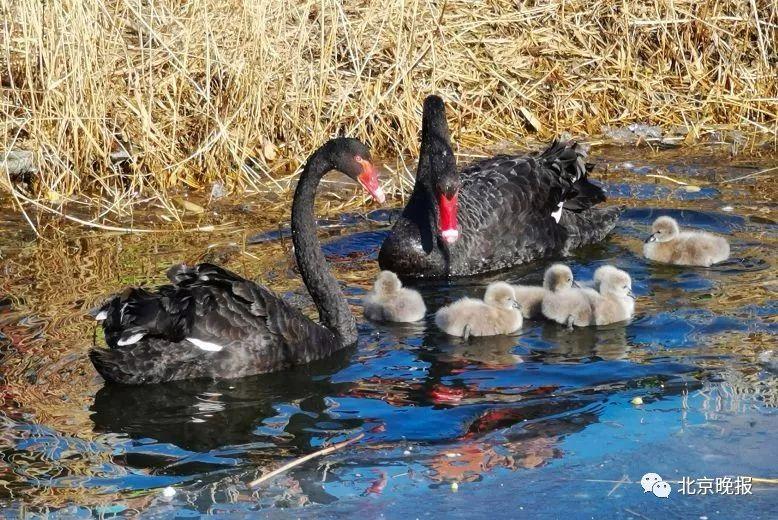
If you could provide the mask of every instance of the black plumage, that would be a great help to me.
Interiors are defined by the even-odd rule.
[[[318,309],[322,324],[315,323],[264,287],[212,264],[173,266],[167,274],[171,283],[154,289],[130,288],[106,301],[93,315],[102,322],[108,349],[96,348],[90,351],[90,359],[100,374],[109,382],[139,384],[198,378],[233,378],[281,370],[323,358],[347,346],[355,344],[357,339],[356,324],[337,282],[330,272],[318,241],[313,209],[316,187],[324,174],[333,169],[338,169],[361,183],[379,199],[383,198],[366,148],[356,140],[342,138],[329,141],[310,158],[302,174],[295,193],[292,211],[292,232],[297,262],[304,281]]]
[[[500,155],[474,163],[457,171],[450,143],[443,102],[436,95],[425,99],[422,129],[421,150],[414,191],[402,214],[382,246],[379,255],[379,267],[407,277],[467,276],[502,269],[552,255],[563,255],[573,249],[602,240],[614,227],[622,210],[620,207],[596,208],[606,198],[602,189],[587,179],[592,166],[584,163],[584,151],[577,144],[554,141],[543,153],[525,156]],[[450,244],[439,235],[441,196],[450,197],[456,193],[458,201],[458,238]]]

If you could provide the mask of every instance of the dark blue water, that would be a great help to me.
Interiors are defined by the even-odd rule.
[[[631,324],[569,331],[553,324],[528,321],[518,335],[462,341],[436,332],[430,317],[438,307],[466,294],[480,293],[491,280],[540,284],[546,261],[479,278],[417,284],[431,312],[424,324],[386,325],[360,321],[361,344],[328,360],[285,373],[221,382],[182,382],[134,388],[103,386],[89,405],[91,435],[67,435],[25,414],[3,414],[2,455],[5,489],[0,494],[6,517],[27,512],[28,489],[83,493],[51,508],[52,519],[142,514],[151,518],[186,518],[209,514],[230,518],[259,513],[266,517],[473,518],[778,518],[778,486],[754,483],[751,496],[681,496],[679,479],[729,476],[778,478],[778,422],[775,373],[754,362],[755,337],[775,345],[777,298],[757,292],[765,280],[775,280],[773,245],[778,229],[772,222],[719,211],[720,201],[698,210],[664,208],[654,200],[654,207],[629,209],[611,238],[565,259],[578,279],[587,280],[598,266],[611,263],[632,274],[638,310]],[[683,224],[726,235],[732,241],[732,259],[711,269],[659,266],[642,260],[639,248],[652,220],[661,214],[673,215]],[[357,305],[375,272],[372,263],[393,213],[378,212],[365,216],[348,216],[331,224],[325,249],[331,260],[363,270],[361,283],[346,286],[352,302]],[[358,444],[294,469],[254,490],[246,482],[290,460],[361,433],[366,437]],[[655,472],[671,483],[673,493],[666,500],[644,493],[638,481],[646,472]],[[261,234],[254,242],[261,246],[284,238],[284,229]],[[161,491],[170,485],[177,492],[166,498]],[[650,192],[649,199],[663,199],[668,193]],[[631,185],[628,193],[643,193],[644,187]],[[39,497],[32,511],[45,512]],[[717,197],[710,189],[693,195]]]

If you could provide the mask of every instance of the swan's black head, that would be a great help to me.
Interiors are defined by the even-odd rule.
[[[440,96],[432,95],[425,99],[423,109],[421,148],[418,174],[422,181],[427,182],[433,193],[438,206],[438,230],[442,238],[449,243],[455,242],[459,236],[457,216],[458,206],[458,194],[460,186],[460,178],[457,169],[445,113],[445,106]]]
[[[327,159],[333,168],[345,174],[363,186],[377,202],[383,203],[385,199],[384,193],[379,183],[377,172],[371,161],[371,156],[367,147],[357,139],[342,137],[330,140],[323,149]]]

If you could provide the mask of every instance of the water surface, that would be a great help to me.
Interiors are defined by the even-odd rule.
[[[295,271],[285,226],[267,225],[252,229],[250,216],[226,205],[218,208],[217,222],[236,222],[216,233],[111,234],[72,228],[37,242],[14,212],[3,215],[0,355],[3,369],[0,399],[0,515],[50,514],[57,519],[107,516],[192,517],[209,513],[232,518],[259,512],[268,517],[324,516],[505,518],[518,516],[592,518],[776,518],[778,486],[755,482],[750,496],[681,496],[677,491],[681,477],[778,477],[778,395],[775,364],[765,352],[776,347],[775,248],[778,242],[774,201],[763,195],[760,177],[726,183],[776,162],[769,159],[731,161],[700,150],[697,155],[608,148],[597,151],[606,169],[597,175],[614,201],[630,206],[610,239],[566,257],[577,279],[588,279],[597,267],[610,262],[632,274],[638,312],[630,324],[570,331],[549,323],[527,322],[518,335],[462,341],[436,332],[431,319],[412,325],[360,324],[360,346],[294,371],[230,381],[190,381],[134,388],[105,386],[86,358],[95,330],[83,313],[106,295],[128,284],[158,284],[170,263],[208,259],[263,282],[313,312]],[[397,210],[380,210],[331,218],[324,222],[325,249],[355,309],[377,271],[376,252]],[[732,259],[710,269],[663,266],[644,262],[639,251],[651,221],[661,214],[673,215],[683,224],[726,235],[732,244]],[[483,277],[417,284],[431,311],[465,294],[479,294],[492,279],[539,284],[547,261]],[[364,432],[361,443],[295,469],[254,490],[246,483],[295,457]],[[646,472],[657,472],[673,484],[668,500],[644,494],[638,480]],[[694,192],[646,175],[658,172],[702,187]],[[170,485],[177,491],[171,499],[160,492]]]

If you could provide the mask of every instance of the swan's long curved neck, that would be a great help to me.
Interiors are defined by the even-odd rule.
[[[441,189],[453,189],[453,185],[459,183],[459,174],[453,152],[443,101],[438,96],[429,96],[424,103],[422,123],[421,144],[415,185],[408,206],[418,205],[424,210],[417,212],[416,219],[430,220],[433,227],[439,216],[439,210],[434,187]]]
[[[318,151],[308,160],[295,191],[292,209],[292,236],[296,258],[303,280],[317,307],[321,323],[335,334],[340,344],[344,346],[355,344],[358,338],[356,322],[340,289],[338,282],[331,273],[316,233],[316,221],[314,213],[314,203],[317,187],[321,179],[333,166],[322,151]]]
[[[429,252],[432,242],[436,240],[435,236],[437,232],[440,215],[439,203],[435,194],[434,186],[436,182],[437,165],[433,164],[438,158],[439,147],[430,144],[423,136],[415,183],[410,197],[403,212],[403,217],[414,222],[420,231],[424,249]]]

